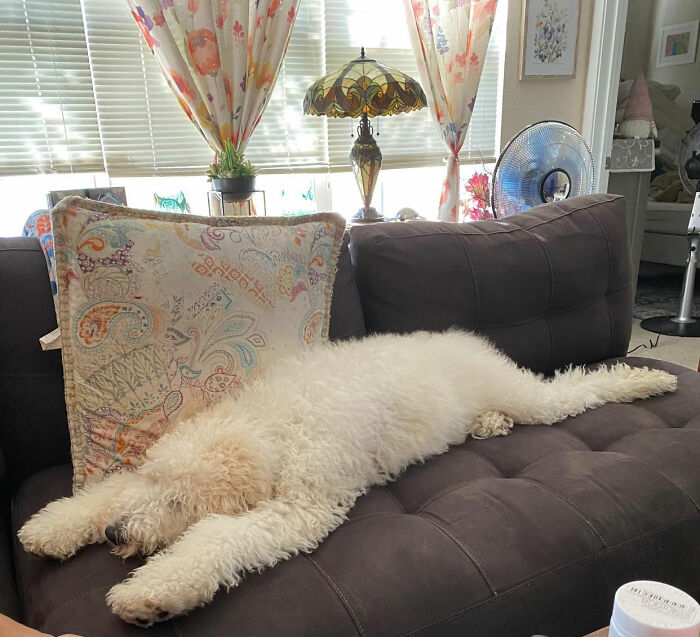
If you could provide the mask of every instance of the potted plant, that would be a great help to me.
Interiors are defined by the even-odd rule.
[[[210,167],[207,175],[212,182],[215,190],[228,195],[226,199],[232,201],[246,201],[251,198],[255,189],[255,180],[258,170],[250,161],[245,161],[243,153],[235,148],[230,140],[226,140],[223,151],[217,157],[215,161]]]

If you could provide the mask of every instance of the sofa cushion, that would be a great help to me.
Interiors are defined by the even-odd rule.
[[[146,450],[174,424],[210,406],[257,377],[278,357],[328,340],[333,286],[346,220],[332,212],[294,217],[205,217],[135,209],[68,196],[51,210],[64,380],[75,488],[140,464]]]
[[[461,224],[425,222],[363,225],[352,227],[350,248],[368,333],[407,332],[424,329],[439,331],[455,326],[480,332],[521,365],[547,374],[566,364],[595,362],[626,353],[630,332],[632,300],[624,198],[610,195],[589,195],[542,206],[506,218]]]
[[[70,461],[70,449],[64,397],[60,351],[42,351],[38,338],[57,327],[46,263],[39,242],[34,238],[0,238],[0,288],[2,295],[0,306],[0,440],[0,447],[6,451],[8,485],[14,489],[26,478],[40,469]],[[346,233],[341,248],[333,291],[329,337],[333,340],[362,337],[365,333],[362,311],[353,275]]]
[[[647,578],[664,581],[697,595],[700,589],[696,566],[700,561],[700,373],[654,360],[653,365],[679,375],[678,393],[624,405],[607,405],[554,426],[516,426],[509,436],[468,442],[409,469],[395,483],[375,488],[358,500],[347,521],[313,553],[297,557],[263,573],[250,575],[236,590],[218,592],[211,605],[148,630],[149,634],[208,637],[223,634],[224,627],[236,627],[236,634],[295,637],[446,635],[582,635],[607,623],[615,589],[627,580]],[[111,615],[103,600],[107,590],[141,562],[112,557],[104,545],[89,547],[64,564],[28,555],[16,544],[16,564],[26,619],[33,627],[56,635],[64,632],[111,637],[144,634]],[[58,466],[34,475],[23,484],[14,499],[14,530],[47,501],[70,494],[70,466]],[[651,364],[647,359],[623,359],[634,365]]]

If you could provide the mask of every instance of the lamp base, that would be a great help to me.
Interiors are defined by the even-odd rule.
[[[386,221],[385,219],[375,208],[370,206],[371,207],[361,207],[351,218],[351,223],[373,223]]]
[[[700,236],[696,225],[700,220],[700,190],[696,195],[695,203],[690,220],[689,231],[690,246],[684,279],[679,313],[674,317],[657,317],[643,320],[640,324],[642,328],[656,333],[673,336],[688,337],[700,337],[700,318],[691,317],[692,311],[697,260],[700,247]]]
[[[366,112],[363,112],[357,129],[358,135],[352,147],[350,154],[351,165],[362,197],[363,206],[352,218],[353,223],[363,223],[380,222],[384,220],[381,214],[371,206],[371,202],[382,161],[381,151],[372,135],[372,127]]]
[[[645,330],[664,335],[680,337],[700,337],[700,319],[691,319],[688,321],[679,322],[675,317],[666,316],[668,317],[658,317],[646,319],[641,322],[641,327]]]

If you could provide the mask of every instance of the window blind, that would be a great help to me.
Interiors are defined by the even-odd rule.
[[[103,170],[103,161],[80,4],[79,0],[2,0],[0,26],[0,175],[29,174],[36,172],[86,172]]]
[[[137,176],[202,173],[203,167],[210,163],[213,153],[183,112],[169,88],[156,62],[138,30],[124,0],[82,0],[85,22],[85,36],[88,48],[106,171],[111,176]]]
[[[135,25],[124,0],[3,0],[3,21],[0,34],[0,174],[25,174],[33,172],[106,172],[111,176],[202,175],[214,154],[183,113]],[[383,63],[419,78],[405,20],[402,0],[302,0],[284,63],[263,118],[251,137],[245,155],[269,172],[346,170],[357,120],[307,116],[302,113],[303,98],[308,86],[324,74],[358,56],[361,46]],[[386,168],[440,164],[447,154],[428,109],[417,112],[372,119]],[[496,151],[500,109],[499,91],[505,30],[505,0],[501,0],[474,110],[462,157],[493,157]]]

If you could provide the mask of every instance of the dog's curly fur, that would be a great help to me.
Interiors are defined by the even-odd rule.
[[[21,543],[32,553],[66,559],[86,544],[109,540],[118,556],[158,552],[106,595],[109,607],[126,621],[145,627],[209,602],[220,586],[236,587],[245,572],[266,568],[301,551],[311,551],[342,522],[355,500],[371,486],[388,482],[410,465],[464,442],[467,436],[482,437],[507,434],[513,424],[551,424],[608,402],[626,402],[675,390],[677,378],[665,372],[619,364],[590,373],[574,367],[547,380],[517,366],[485,340],[465,332],[454,331],[440,334],[386,335],[321,347],[278,362],[267,375],[234,398],[177,425],[148,451],[144,465],[134,472],[117,474],[70,497],[53,502],[29,520],[18,533]]]

